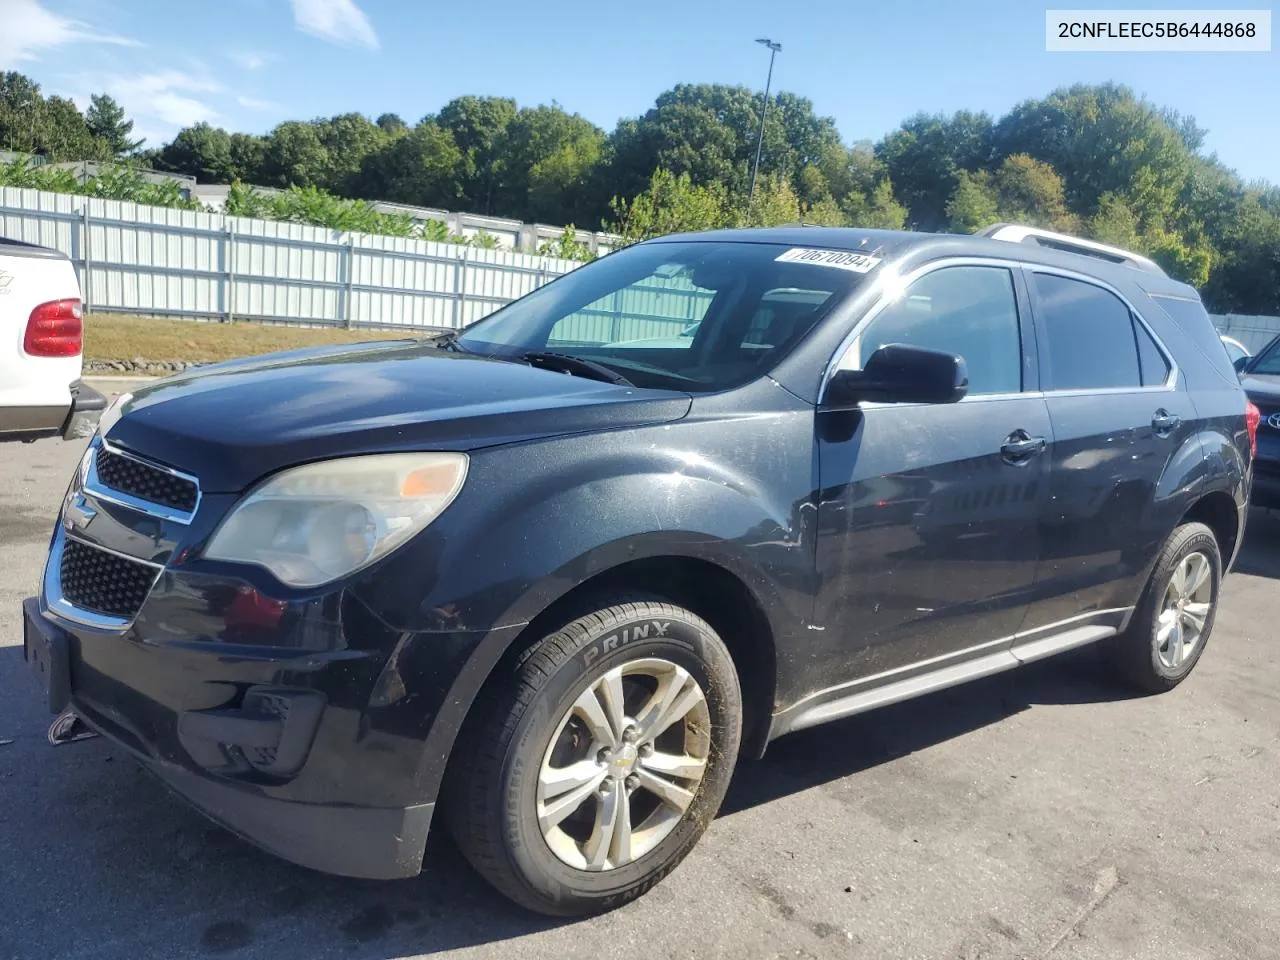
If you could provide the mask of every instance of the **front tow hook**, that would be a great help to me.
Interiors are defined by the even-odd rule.
[[[97,732],[89,728],[79,716],[69,707],[64,709],[49,727],[47,735],[50,744],[56,746],[93,738],[99,736]]]

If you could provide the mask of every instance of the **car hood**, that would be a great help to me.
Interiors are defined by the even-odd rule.
[[[1253,374],[1244,376],[1240,382],[1250,398],[1256,402],[1260,401],[1271,404],[1280,404],[1280,376],[1276,375]]]
[[[237,492],[262,477],[285,466],[337,456],[408,450],[474,450],[481,447],[574,433],[672,421],[684,417],[691,405],[690,395],[610,384],[486,357],[447,351],[415,341],[382,342],[344,347],[308,349],[210,365],[139,388],[121,405],[118,420],[108,425],[107,438],[117,445],[196,474],[206,492]]]

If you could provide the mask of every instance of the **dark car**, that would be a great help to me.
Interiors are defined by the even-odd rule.
[[[531,909],[564,916],[606,910],[651,889],[687,854],[719,809],[734,768],[782,735],[1096,642],[1141,691],[1170,690],[1192,671],[1212,632],[1222,576],[1238,553],[1249,494],[1254,427],[1241,384],[1195,291],[1124,251],[1014,226],[963,236],[798,227],[679,235],[636,244],[569,273],[458,333],[431,339],[303,351],[219,364],[145,387],[108,409],[65,495],[39,596],[25,601],[26,647],[62,723],[107,735],[210,817],[280,856],[328,872],[375,879],[417,875],[432,821],[446,825],[474,866],[505,894]]]
[[[1247,395],[1256,408],[1257,426],[1257,449],[1254,461],[1254,477],[1252,489],[1252,504],[1269,509],[1280,509],[1280,336],[1276,336],[1254,356],[1237,359],[1235,364]]]

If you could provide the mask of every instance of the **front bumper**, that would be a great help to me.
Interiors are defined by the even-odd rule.
[[[332,874],[371,879],[401,878],[419,874],[434,802],[385,802],[409,791],[422,743],[369,728],[368,713],[344,702],[349,658],[329,659],[312,651],[302,664],[287,651],[222,651],[206,640],[202,652],[148,643],[133,635],[95,631],[59,620],[34,597],[23,602],[26,655],[41,680],[52,713],[69,706],[90,727],[130,751],[167,786],[213,820],[268,851],[300,865]]]

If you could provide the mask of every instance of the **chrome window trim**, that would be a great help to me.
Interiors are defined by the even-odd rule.
[[[91,447],[95,454],[89,458],[83,486],[84,491],[99,499],[130,508],[156,518],[189,526],[198,511],[202,498],[202,492],[198,477],[129,453],[102,438],[98,438]],[[96,451],[101,448],[112,454],[193,484],[196,492],[195,504],[190,511],[183,511],[136,497],[107,486],[98,476]]]
[[[1180,370],[1172,353],[1142,314],[1123,293],[1107,282],[1075,270],[1013,259],[967,255],[942,258],[921,265],[901,275],[892,270],[879,272],[872,285],[879,288],[876,298],[841,341],[823,374],[818,395],[820,404],[833,376],[841,370],[858,368],[846,365],[846,361],[857,339],[885,308],[893,301],[887,288],[890,283],[905,289],[920,278],[935,271],[957,266],[979,266],[1005,268],[1011,271],[1039,272],[1057,275],[1091,284],[1116,296],[1144,328],[1171,367],[1164,383],[1150,386],[1037,390],[1012,393],[974,395],[971,402],[989,399],[1006,399],[1010,397],[1058,397],[1124,394],[1139,392],[1169,392],[1177,388]],[[867,408],[903,405],[899,404],[867,404]]]
[[[132,625],[136,617],[122,617],[89,611],[74,605],[63,595],[60,582],[61,564],[65,544],[69,538],[91,549],[97,549],[123,559],[151,567],[155,572],[148,594],[153,590],[164,569],[163,565],[128,555],[69,535],[60,521],[55,532],[43,573],[41,597],[42,608],[45,613],[84,626],[108,632],[122,633]]]

